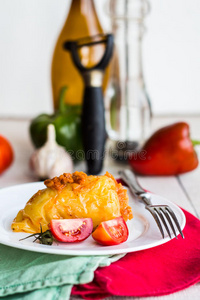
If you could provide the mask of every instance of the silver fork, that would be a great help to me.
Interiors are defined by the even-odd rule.
[[[184,237],[180,225],[175,214],[171,208],[167,205],[152,205],[151,200],[151,194],[145,191],[139,184],[135,175],[131,170],[126,169],[122,171],[119,171],[119,175],[120,175],[122,180],[127,184],[133,194],[145,204],[145,208],[151,213],[156,222],[161,233],[164,239],[164,235],[163,224],[171,240],[171,234],[169,228],[170,225],[175,237],[177,238],[177,236],[175,228],[173,222],[176,226],[183,239]]]

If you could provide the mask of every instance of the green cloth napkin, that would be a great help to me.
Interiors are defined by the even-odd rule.
[[[36,300],[40,299],[51,300],[66,300],[70,298],[71,289],[74,284],[81,284],[91,282],[94,276],[94,271],[99,267],[107,266],[124,256],[124,254],[120,255],[105,256],[68,256],[48,254],[34,252],[17,249],[3,245],[0,245],[0,297],[11,300]]]

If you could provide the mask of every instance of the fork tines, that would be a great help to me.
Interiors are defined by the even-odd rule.
[[[167,221],[174,234],[177,240],[177,236],[175,228],[173,224],[173,222],[174,222],[182,238],[184,238],[184,236],[179,223],[176,216],[170,207],[165,205],[147,205],[146,208],[152,215],[154,218],[159,228],[163,238],[164,238],[164,232],[163,228],[161,224],[161,222],[164,226],[170,238],[172,238],[171,235],[171,233],[167,224]]]

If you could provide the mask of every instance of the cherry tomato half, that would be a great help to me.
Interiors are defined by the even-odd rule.
[[[93,222],[91,218],[83,218],[81,219],[55,219],[51,220],[50,225],[50,229],[55,239],[61,242],[79,242],[84,240],[92,233],[93,227]]]
[[[106,246],[115,245],[125,242],[127,240],[129,232],[128,233],[128,228],[125,221],[124,221],[123,217],[118,217],[116,218],[108,221],[102,222],[100,224],[94,232],[93,232],[92,236],[96,242],[97,242],[102,245],[108,245]]]

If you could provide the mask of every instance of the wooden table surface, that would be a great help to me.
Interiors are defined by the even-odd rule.
[[[29,160],[30,156],[34,150],[30,140],[28,129],[30,121],[28,120],[5,118],[0,120],[0,133],[8,138],[12,143],[15,153],[15,160],[13,164],[0,178],[0,188],[17,184],[28,182],[37,181],[33,176],[29,168]],[[190,212],[199,218],[200,218],[200,167],[193,171],[180,176],[158,177],[138,177],[139,180],[142,186],[151,191],[167,198]],[[123,299],[130,300],[132,299],[137,300],[141,299],[152,300],[195,300],[200,299],[200,284],[197,284],[184,290],[167,296],[142,298],[128,297],[110,297],[105,300],[119,300]],[[200,116],[194,117],[157,117],[152,120],[152,131],[162,126],[170,124],[176,121],[185,121],[189,123],[191,130],[191,135],[193,139],[200,139]],[[107,157],[103,172],[108,169],[115,177],[122,165],[108,158]],[[75,168],[84,171],[85,165],[82,164]],[[196,149],[200,159],[200,149],[199,145]],[[71,300],[80,299],[76,297],[71,297]]]

